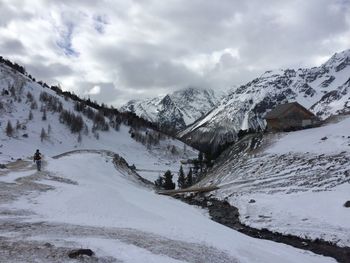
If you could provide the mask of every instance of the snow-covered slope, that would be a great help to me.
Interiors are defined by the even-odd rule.
[[[295,101],[310,109],[318,116],[323,119],[331,115],[349,111],[350,107],[350,50],[346,50],[333,56],[325,63],[321,66],[309,69],[300,69],[296,70],[292,69],[269,71],[245,85],[241,86],[234,90],[222,102],[222,103],[203,118],[197,121],[183,131],[179,133],[180,137],[198,146],[210,144],[213,151],[221,144],[233,141],[237,139],[237,133],[241,130],[254,129],[252,130],[264,129],[266,124],[263,118],[264,114],[273,108],[278,104]]]
[[[33,192],[20,197],[9,205],[0,205],[0,211],[11,211],[11,216],[1,216],[0,219],[6,228],[0,227],[0,234],[5,237],[0,242],[9,239],[13,242],[24,242],[28,246],[35,241],[42,242],[35,245],[37,256],[34,262],[42,262],[38,258],[48,246],[38,244],[50,244],[52,251],[56,247],[77,247],[90,248],[95,252],[99,262],[126,262],[139,263],[148,262],[173,263],[178,262],[243,263],[318,262],[335,262],[333,259],[317,255],[282,244],[264,240],[251,238],[224,226],[216,223],[208,218],[203,210],[193,207],[172,198],[157,195],[152,191],[132,181],[128,175],[116,170],[110,157],[86,153],[84,154],[74,154],[57,159],[49,159],[44,178],[40,178],[38,174],[23,176],[22,181],[36,177],[41,187],[48,185],[50,190],[41,193]],[[54,258],[49,262],[68,262],[66,254],[60,253],[58,261]],[[13,259],[28,252],[23,244],[21,252],[14,255]],[[17,215],[20,213],[27,214],[26,218]],[[32,259],[33,254],[29,254],[26,259]],[[22,226],[30,223],[30,227]],[[16,182],[9,187],[15,187]],[[84,166],[77,165],[84,162]]]
[[[129,126],[127,121],[121,123],[119,129],[115,130],[109,119],[102,117],[109,125],[109,131],[96,130],[94,121],[81,112],[77,112],[74,108],[75,102],[71,99],[59,96],[51,89],[45,88],[21,74],[4,65],[0,65],[0,164],[19,158],[25,159],[32,156],[35,150],[39,148],[44,156],[51,156],[72,150],[83,149],[100,149],[113,151],[125,158],[130,165],[134,164],[143,176],[153,182],[158,176],[168,169],[174,172],[178,171],[180,165],[179,160],[191,156],[196,156],[196,152],[190,147],[184,147],[183,143],[161,134],[149,128],[137,128]],[[72,133],[69,127],[62,122],[61,113],[63,109],[81,117],[85,126],[80,133]],[[49,102],[41,100],[40,97],[43,92],[56,99],[56,105],[62,105],[62,109],[50,110]],[[6,132],[8,120],[12,123],[13,133],[10,137]],[[135,133],[143,134],[144,138],[143,143],[132,138]],[[41,139],[42,129],[46,133],[45,138]],[[46,108],[46,121],[42,118]],[[31,111],[32,119],[28,118]],[[10,93],[1,92],[5,90]],[[95,109],[91,110],[96,113]],[[36,104],[35,108],[32,104]]]
[[[227,200],[233,205],[239,208],[241,222],[257,228],[265,228],[283,233],[297,235],[314,239],[320,238],[334,242],[342,246],[350,246],[350,209],[343,206],[350,198],[350,115],[339,117],[339,122],[328,124],[322,127],[287,133],[265,135],[264,137],[258,138],[254,135],[249,135],[222,153],[213,167],[205,178],[198,184],[205,185],[217,184],[221,187],[214,195],[219,198]],[[262,140],[258,148],[257,144],[258,140]]]
[[[182,129],[207,113],[219,103],[219,95],[216,95],[213,90],[190,87],[185,89],[179,90],[167,95],[149,99],[141,100],[134,100],[130,101],[120,109],[123,111],[129,111],[134,113],[139,116],[152,122],[157,123],[163,128],[177,130]]]

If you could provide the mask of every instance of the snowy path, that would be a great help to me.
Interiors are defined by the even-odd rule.
[[[119,262],[226,262],[336,262],[332,259],[316,255],[312,253],[269,241],[253,239],[214,222],[207,218],[204,211],[170,198],[157,195],[149,189],[141,186],[139,182],[132,179],[128,173],[115,169],[110,157],[89,153],[70,154],[59,159],[49,159],[45,171],[22,174],[23,177],[12,177],[18,170],[0,175],[0,183],[1,197],[0,211],[0,262],[48,262],[69,262],[66,252],[73,248],[90,248],[96,252],[96,257],[84,262]],[[15,180],[9,182],[10,177]]]

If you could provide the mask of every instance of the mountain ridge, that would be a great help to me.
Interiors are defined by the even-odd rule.
[[[215,108],[204,117],[192,124],[182,131],[178,133],[179,137],[204,151],[217,152],[222,145],[236,141],[240,131],[257,131],[265,129],[266,123],[263,117],[265,113],[279,104],[296,101],[313,112],[322,119],[324,119],[330,116],[350,111],[350,49],[335,54],[327,61],[318,67],[308,68],[291,69],[267,71],[260,76],[234,90],[223,99],[220,105]]]
[[[193,87],[190,87],[181,89],[169,94],[163,95],[148,99],[140,100],[131,100],[119,109],[124,112],[132,112],[141,117],[147,120],[157,124],[162,128],[168,130],[179,131],[203,116],[219,103],[219,96],[211,89],[205,89]]]

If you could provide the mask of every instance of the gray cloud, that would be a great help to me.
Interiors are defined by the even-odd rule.
[[[34,77],[40,80],[44,80],[50,82],[51,84],[55,84],[59,81],[57,79],[60,77],[65,77],[74,74],[74,72],[72,68],[68,66],[63,64],[57,63],[46,64],[46,60],[41,59],[26,65],[26,67],[27,71],[31,73]]]
[[[284,1],[274,0],[262,1],[258,0],[244,1],[233,0],[211,1],[195,0],[191,1],[181,0],[169,2],[153,0],[127,1],[67,1],[39,0],[30,5],[18,0],[3,0],[0,4],[0,49],[5,57],[24,63],[30,74],[54,84],[60,82],[64,87],[84,96],[97,85],[99,93],[90,94],[96,99],[108,103],[120,104],[131,98],[152,96],[188,86],[223,88],[242,83],[270,69],[286,67],[315,66],[334,53],[350,47],[350,0],[294,0]]]
[[[22,43],[22,42],[16,39],[3,39],[1,43],[0,44],[0,49],[2,53],[11,54],[25,54],[25,48]]]

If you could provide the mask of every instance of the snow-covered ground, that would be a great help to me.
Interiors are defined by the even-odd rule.
[[[343,206],[350,198],[350,116],[341,116],[336,123],[330,123],[321,127],[293,132],[265,136],[261,148],[250,152],[234,154],[228,151],[226,157],[222,157],[207,177],[200,184],[205,185],[216,184],[221,187],[214,195],[221,199],[226,199],[233,205],[239,208],[240,218],[243,223],[258,228],[267,228],[271,230],[315,239],[320,238],[334,242],[341,246],[350,246],[350,209]]]
[[[115,169],[111,157],[88,153],[76,153],[56,159],[49,158],[43,172],[22,175],[26,178],[38,176],[35,182],[41,186],[48,185],[50,190],[39,192],[34,189],[12,201],[3,203],[0,207],[0,220],[8,227],[0,228],[0,235],[17,242],[35,241],[48,242],[56,246],[87,247],[95,251],[97,257],[113,258],[119,262],[230,262],[316,262],[336,262],[332,259],[320,256],[279,243],[251,238],[208,219],[205,211],[188,205],[172,198],[158,195],[130,178],[128,174]],[[8,182],[14,180],[18,175],[10,172],[0,177],[0,187],[17,187],[20,183],[19,178],[8,186]],[[29,224],[30,227],[14,227],[15,222],[19,224]],[[20,211],[23,216],[13,216]]]
[[[31,159],[36,149],[40,149],[41,153],[46,157],[50,157],[68,151],[82,149],[109,150],[117,153],[127,160],[130,165],[135,165],[137,169],[142,169],[138,173],[153,182],[159,175],[163,175],[166,170],[171,170],[174,174],[174,182],[177,178],[177,172],[179,171],[181,159],[193,158],[198,155],[197,151],[189,147],[185,147],[183,143],[175,139],[168,137],[163,138],[158,145],[146,146],[132,139],[129,132],[130,126],[122,124],[118,132],[112,128],[107,131],[98,131],[99,135],[99,140],[92,133],[93,122],[82,114],[74,110],[74,101],[59,96],[53,91],[47,88],[44,88],[21,74],[16,72],[4,65],[0,64],[0,92],[4,90],[9,90],[11,86],[15,87],[16,92],[15,96],[0,94],[0,163],[6,163],[18,159]],[[42,120],[43,113],[39,109],[47,104],[40,101],[39,97],[43,91],[57,98],[63,104],[63,109],[72,111],[75,115],[81,115],[90,133],[86,135],[82,132],[81,136],[82,140],[79,142],[77,133],[71,133],[68,127],[59,121],[59,113],[55,112],[47,111],[47,120]],[[29,91],[38,105],[38,109],[31,109],[31,104],[28,100],[27,95]],[[6,127],[9,120],[14,130],[12,137],[6,136]],[[42,141],[40,137],[43,128],[48,136]],[[32,111],[33,119],[29,120],[29,114],[30,110]],[[174,146],[176,150],[175,154],[170,151]],[[16,129],[17,121],[20,127]]]
[[[291,152],[321,154],[327,154],[345,152],[350,152],[350,116],[346,116],[339,117],[340,121],[339,122],[316,128],[303,130],[296,132],[290,132],[284,134],[265,152],[279,154],[286,154]]]

